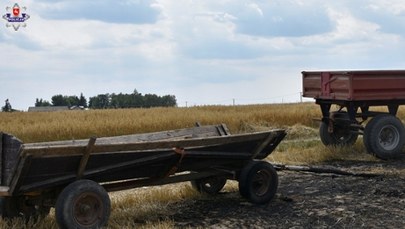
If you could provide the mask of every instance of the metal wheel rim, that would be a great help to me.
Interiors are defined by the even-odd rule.
[[[89,192],[90,193],[83,193],[77,197],[73,204],[73,210],[72,208],[74,219],[78,225],[89,226],[94,225],[102,218],[103,210],[103,206],[101,198],[97,195]]]
[[[258,196],[263,196],[267,193],[271,186],[271,176],[270,172],[264,169],[257,171],[253,180],[252,186],[254,193]]]
[[[400,140],[399,132],[397,128],[394,127],[396,126],[390,125],[383,127],[380,131],[378,135],[378,142],[381,147],[385,150],[392,150],[396,148]]]

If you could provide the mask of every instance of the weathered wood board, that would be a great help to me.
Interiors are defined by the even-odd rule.
[[[107,137],[97,138],[97,145],[119,144],[156,141],[161,140],[168,140],[196,138],[201,138],[215,136],[219,136],[230,135],[229,131],[225,124],[219,125],[212,125],[189,128],[156,132],[127,135],[118,136],[112,137]],[[29,143],[23,144],[28,147],[35,146],[52,146],[59,145],[82,146],[86,146],[88,143],[88,139],[82,139],[78,140],[55,141],[49,142]]]
[[[2,143],[3,141],[2,148],[2,159],[1,167],[2,165],[1,172],[2,173],[1,180],[1,185],[7,185],[10,183],[12,176],[13,173],[16,168],[15,164],[16,165],[18,161],[20,152],[22,148],[22,142],[17,138],[11,135],[4,133],[2,135]]]

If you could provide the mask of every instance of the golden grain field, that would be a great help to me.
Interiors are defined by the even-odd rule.
[[[94,135],[99,137],[121,135],[125,134],[149,132],[190,127],[199,121],[202,125],[225,123],[233,133],[249,131],[250,126],[281,127],[291,126],[295,124],[301,124],[307,126],[313,126],[312,118],[319,116],[319,111],[316,105],[309,103],[302,104],[262,105],[230,106],[209,106],[185,108],[161,108],[139,109],[122,109],[54,112],[38,112],[30,113],[26,112],[6,113],[0,113],[0,131],[11,133],[27,143],[32,142],[71,139],[87,138]]]
[[[183,108],[120,109],[112,110],[99,110],[52,112],[40,112],[36,113],[20,112],[10,113],[0,112],[0,131],[12,134],[27,143],[34,142],[88,138],[92,136],[100,137],[168,130],[194,126],[196,121],[203,125],[225,123],[232,133],[252,132],[276,128],[287,128],[288,136],[266,160],[275,163],[300,164],[310,164],[334,160],[376,160],[366,153],[362,142],[358,141],[352,149],[339,149],[327,148],[322,145],[318,137],[318,123],[312,118],[321,118],[321,113],[319,107],[312,103],[301,103],[299,104],[249,105],[241,106],[210,106]],[[133,190],[111,193],[112,210],[108,228],[173,228],[174,224],[169,217],[162,219],[171,203],[183,203],[201,197],[189,184],[184,183],[155,187],[141,188]],[[49,216],[37,222],[31,222],[25,223],[22,219],[0,220],[0,228],[56,228],[56,224],[52,210]],[[231,183],[226,186],[228,192],[237,191],[237,185]],[[398,115],[402,120],[405,116],[405,110],[401,108]]]

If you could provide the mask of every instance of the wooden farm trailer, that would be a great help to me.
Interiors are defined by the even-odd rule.
[[[1,133],[0,142],[1,164],[0,209],[3,217],[35,217],[48,214],[51,207],[55,207],[56,221],[61,228],[100,228],[108,222],[110,211],[110,200],[107,192],[129,189],[145,186],[159,185],[187,181],[191,181],[192,186],[201,192],[212,194],[218,193],[229,179],[238,180],[240,194],[252,202],[259,204],[266,203],[272,199],[277,189],[278,181],[277,174],[271,164],[261,160],[268,156],[286,135],[285,130],[275,130],[246,134],[231,135],[225,125],[213,125],[161,132],[84,140],[48,142],[25,144],[11,134]]]
[[[375,155],[380,158],[385,159],[397,157],[401,153],[405,143],[405,129],[402,123],[396,116],[399,106],[405,104],[405,70],[383,70],[379,71],[302,71],[303,93],[304,97],[314,98],[320,106],[322,113],[322,122],[320,126],[320,138],[325,145],[352,145],[357,139],[359,134],[363,134],[363,141],[368,152]],[[375,106],[383,106],[387,107],[387,111],[372,111],[370,108]],[[332,109],[332,105],[337,105],[338,109]],[[364,125],[369,118],[370,120]]]

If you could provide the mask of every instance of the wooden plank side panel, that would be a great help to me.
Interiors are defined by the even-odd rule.
[[[30,157],[19,157],[18,163],[16,163],[14,172],[13,173],[11,177],[11,179],[9,183],[10,190],[9,191],[11,195],[16,193],[16,192],[20,187],[26,177],[28,171],[30,167]]]
[[[350,100],[352,95],[351,84],[351,75],[350,75],[338,73],[337,74],[333,74],[329,83],[331,92],[328,96],[324,96],[320,98],[327,99]]]
[[[303,78],[303,96],[318,99],[347,99],[350,95],[350,77],[344,72],[302,72]]]
[[[249,134],[227,135],[229,136],[210,137],[202,138],[159,141],[118,144],[120,143],[105,145],[100,145],[96,143],[92,152],[96,154],[99,153],[118,153],[128,151],[139,151],[163,149],[171,149],[174,147],[197,147],[221,144],[226,144],[234,142],[243,142],[265,138],[271,132],[279,132],[279,134],[284,133],[284,130],[271,130],[273,131],[260,132]],[[37,157],[46,156],[78,155],[81,155],[84,151],[86,147],[84,146],[68,146],[50,146],[46,147],[42,146],[37,146],[25,147],[24,151],[24,155],[32,155]]]
[[[207,125],[209,126],[204,126],[174,130],[163,131],[157,132],[136,134],[119,136],[115,137],[105,137],[97,138],[97,145],[103,145],[125,143],[131,143],[144,142],[164,140],[173,139],[180,139],[197,138],[204,137],[219,136],[217,125]],[[61,146],[66,145],[73,146],[86,146],[89,140],[87,139],[82,139],[78,140],[54,141],[50,142],[30,143],[24,145],[28,147],[41,146]]]
[[[388,100],[405,99],[405,74],[392,74],[388,73],[377,75],[359,74],[353,76],[353,100]]]
[[[304,97],[317,98],[321,95],[321,74],[317,72],[302,72],[303,90],[303,95]]]
[[[17,138],[11,135],[3,133],[3,144],[2,148],[3,152],[2,157],[2,175],[1,179],[2,185],[6,186],[9,185],[12,178],[13,173],[16,168],[17,163],[18,163],[20,151],[22,146],[22,142]]]
[[[177,161],[178,155],[173,152],[161,152],[154,155],[143,157],[135,153],[130,153],[125,157],[119,157],[120,155],[106,155],[106,158],[101,155],[95,155],[89,158],[95,163],[90,163],[83,174],[83,179],[91,179],[100,182],[104,182],[141,177],[155,176],[159,173],[165,172],[165,169]],[[53,157],[49,158],[33,158],[29,171],[24,178],[24,181],[18,191],[23,192],[54,187],[65,184],[77,179],[76,169],[81,157]],[[167,161],[176,159],[172,162]],[[113,163],[110,161],[116,161]]]
[[[339,100],[345,100],[347,101],[362,100],[405,100],[405,70],[373,70],[371,71],[333,71],[303,72],[303,93],[304,97],[310,97],[318,99]],[[329,77],[322,77],[326,73],[330,75]]]

